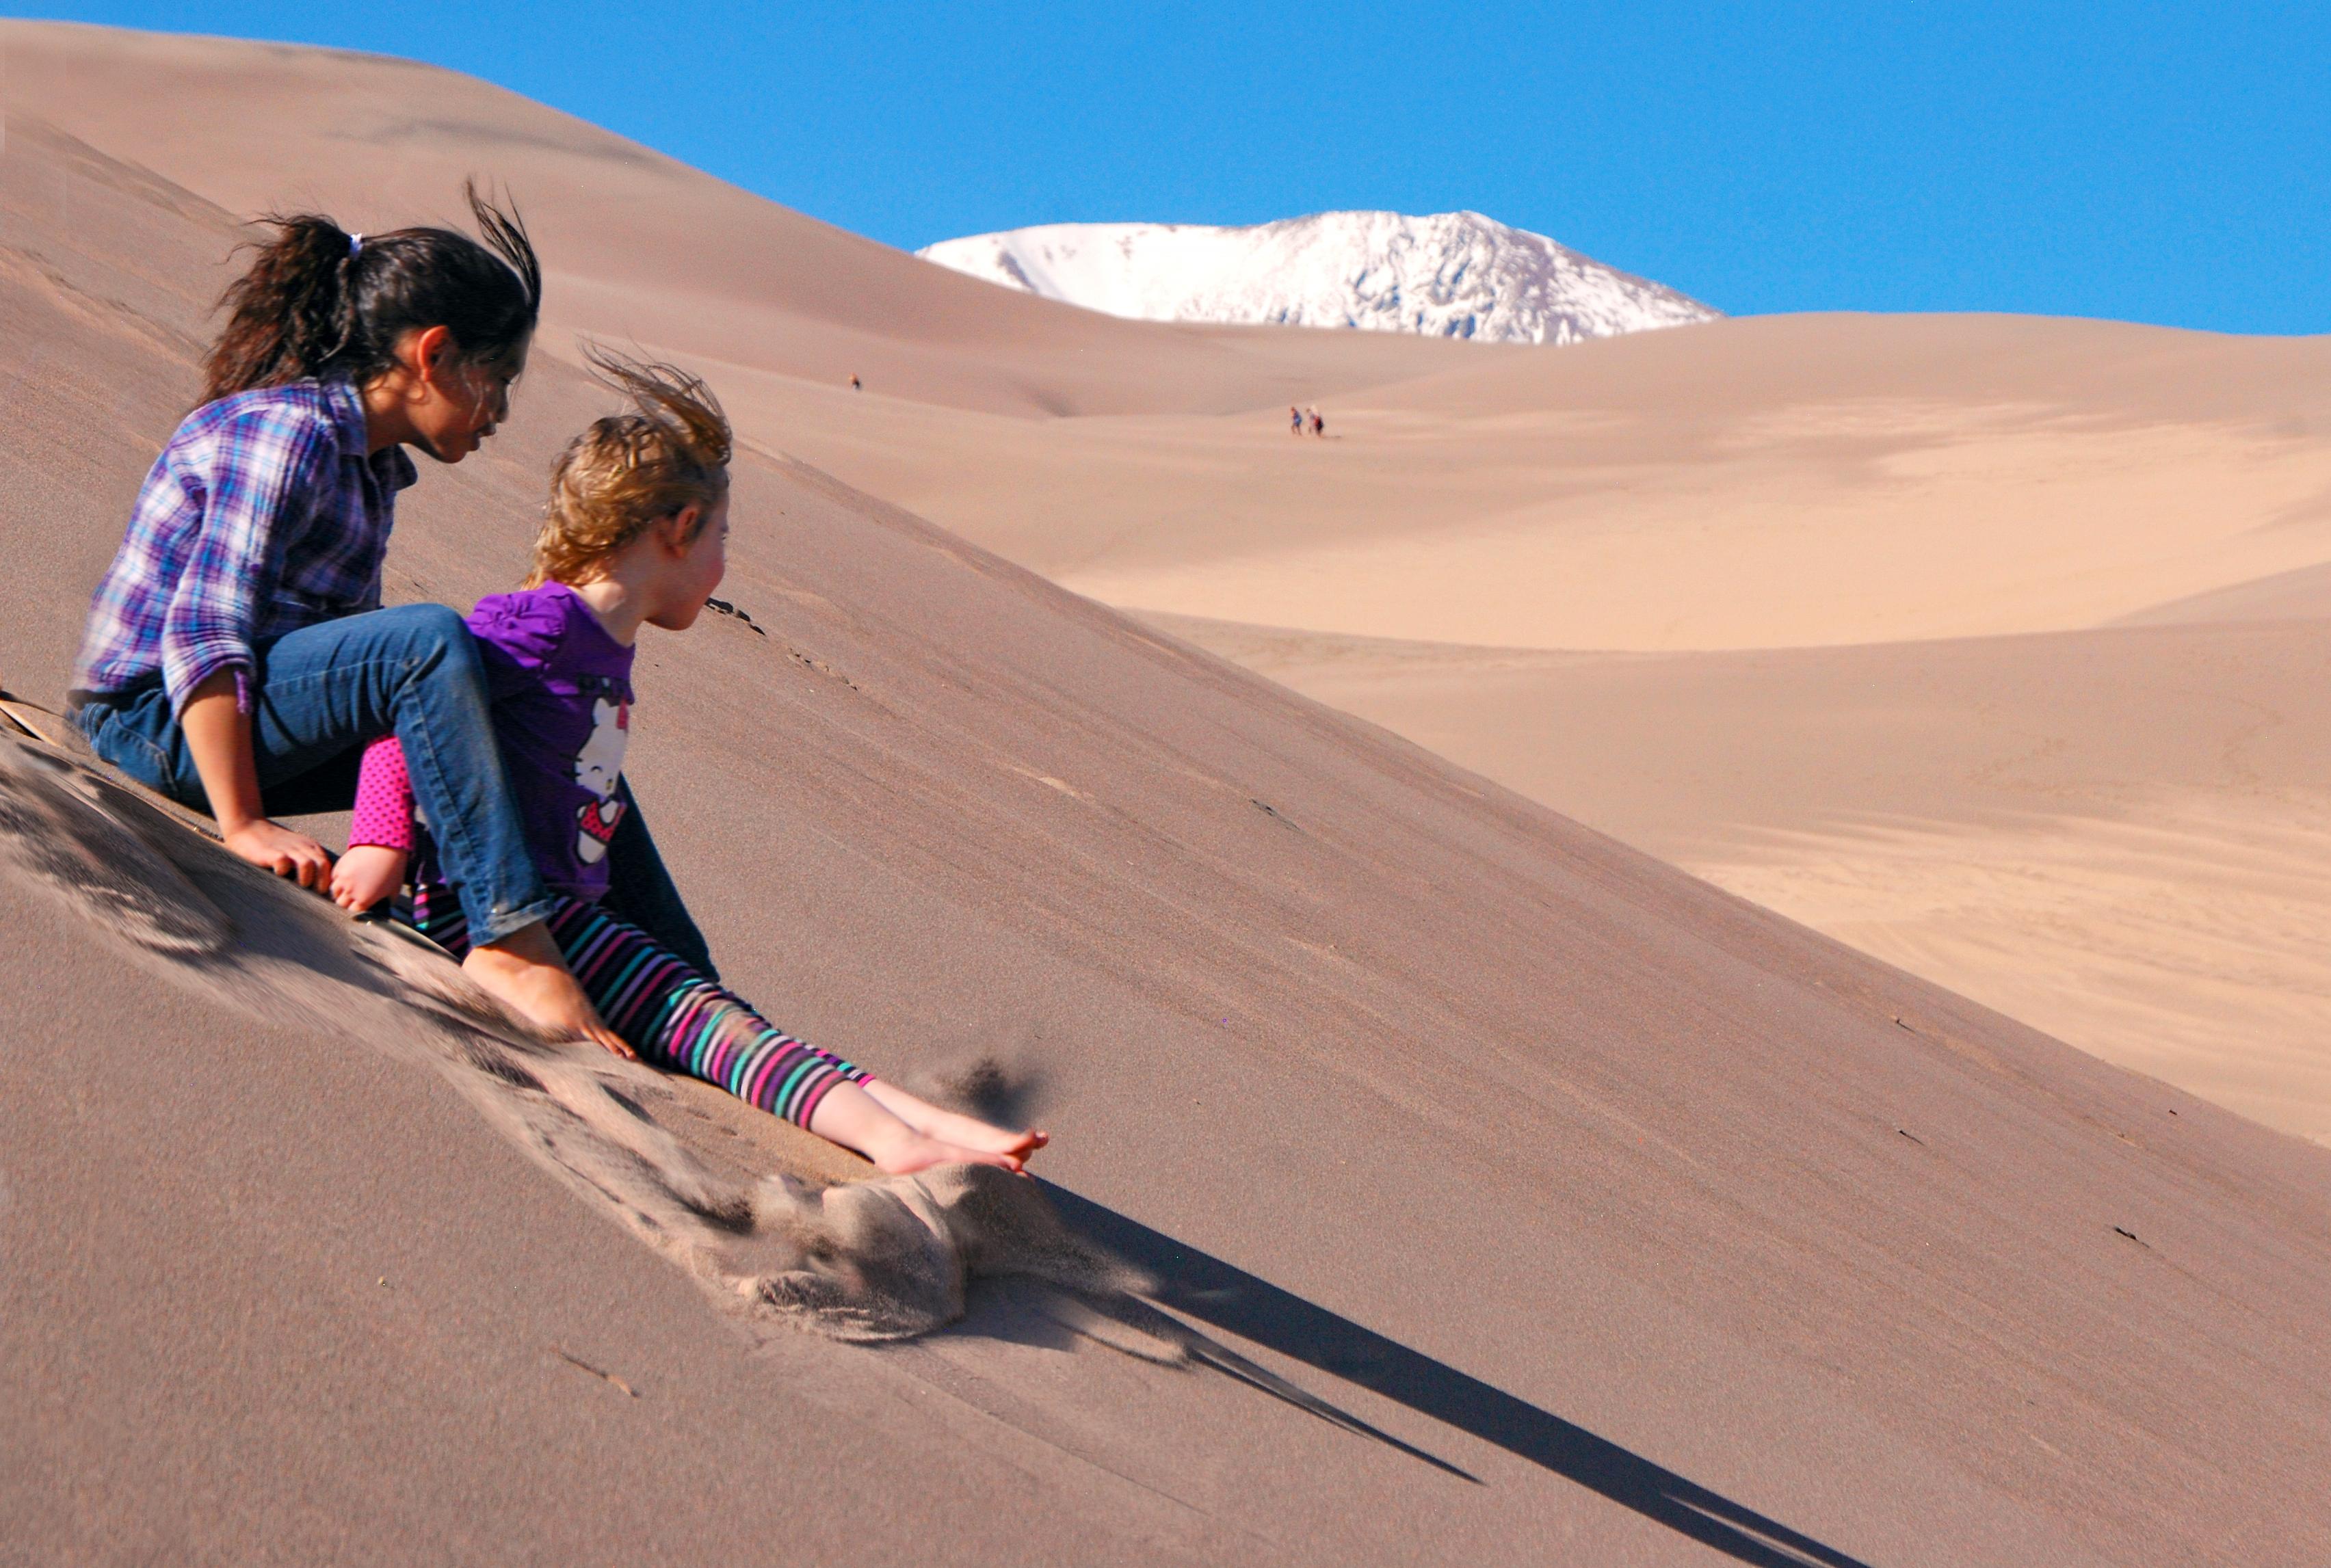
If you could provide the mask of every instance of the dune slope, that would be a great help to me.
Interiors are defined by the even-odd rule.
[[[1161,623],[1336,706],[1375,721],[1727,888],[2094,1051],[2299,1136],[2331,1143],[2331,1056],[2321,1030],[2331,986],[2324,957],[2331,933],[2331,736],[2317,717],[2331,651],[2331,622],[2268,620],[1825,649],[1632,656],[1479,649],[1282,632],[1166,618]]]
[[[805,1034],[904,1075],[1002,1058],[1060,1136],[1043,1165],[1065,1215],[1157,1276],[1157,1300],[1374,1431],[1356,1431],[1248,1383],[1114,1349],[1008,1281],[977,1288],[961,1326],[891,1352],[740,1333],[681,1270],[548,1174],[442,1074],[342,1027],[319,970],[310,1005],[252,1018],[192,959],[126,946],[11,862],[0,898],[14,1003],[0,1018],[0,1512],[29,1560],[635,1562],[645,1556],[1325,1562],[1567,1558],[1602,1563],[2315,1562],[2331,1546],[2331,1355],[2318,1311],[2331,1280],[2331,1156],[2094,1059],[1735,898],[1402,743],[1078,597],[807,465],[753,453],[739,466],[730,618],[644,650],[635,771],[643,802],[732,978]],[[51,698],[144,466],[186,403],[225,214],[180,185],[55,128],[12,115],[5,127],[0,518],[13,556],[0,659],[9,686]],[[598,396],[550,361],[491,453],[412,491],[393,555],[395,596],[465,601],[517,576],[543,464]],[[733,1120],[644,1101],[640,1113],[709,1164],[764,1160]],[[228,909],[237,965],[301,967],[292,919],[255,903]]]

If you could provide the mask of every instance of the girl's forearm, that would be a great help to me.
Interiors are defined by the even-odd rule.
[[[241,858],[321,891],[333,873],[331,856],[314,840],[270,822],[264,815],[249,717],[238,704],[235,670],[226,670],[202,681],[180,710],[180,724],[224,844]]]
[[[212,675],[195,689],[181,709],[180,723],[214,818],[222,832],[230,834],[262,819],[263,812],[252,744],[250,716],[238,706],[235,670],[228,669]]]

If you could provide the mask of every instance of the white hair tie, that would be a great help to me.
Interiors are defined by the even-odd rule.
[[[359,254],[365,235],[358,233],[354,233],[349,236],[349,257],[354,258]]]

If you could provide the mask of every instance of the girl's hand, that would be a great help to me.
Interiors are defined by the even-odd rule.
[[[321,892],[331,875],[332,857],[319,843],[265,818],[252,747],[250,717],[242,709],[238,670],[217,670],[194,689],[180,713],[181,727],[225,846],[238,857]]]
[[[224,845],[243,860],[298,881],[301,887],[323,891],[332,877],[333,858],[319,843],[262,817],[222,831]]]
[[[377,845],[353,845],[341,856],[330,878],[330,892],[336,903],[351,913],[363,913],[395,895],[404,884],[408,858],[405,851]]]

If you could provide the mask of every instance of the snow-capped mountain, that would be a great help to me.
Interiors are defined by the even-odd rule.
[[[1720,313],[1662,285],[1608,267],[1546,238],[1467,211],[1418,217],[1386,212],[1332,212],[1242,228],[1143,223],[1051,224],[944,241],[917,254],[975,278],[1118,316],[1142,319],[1306,325],[1555,345],[1711,319]]]

